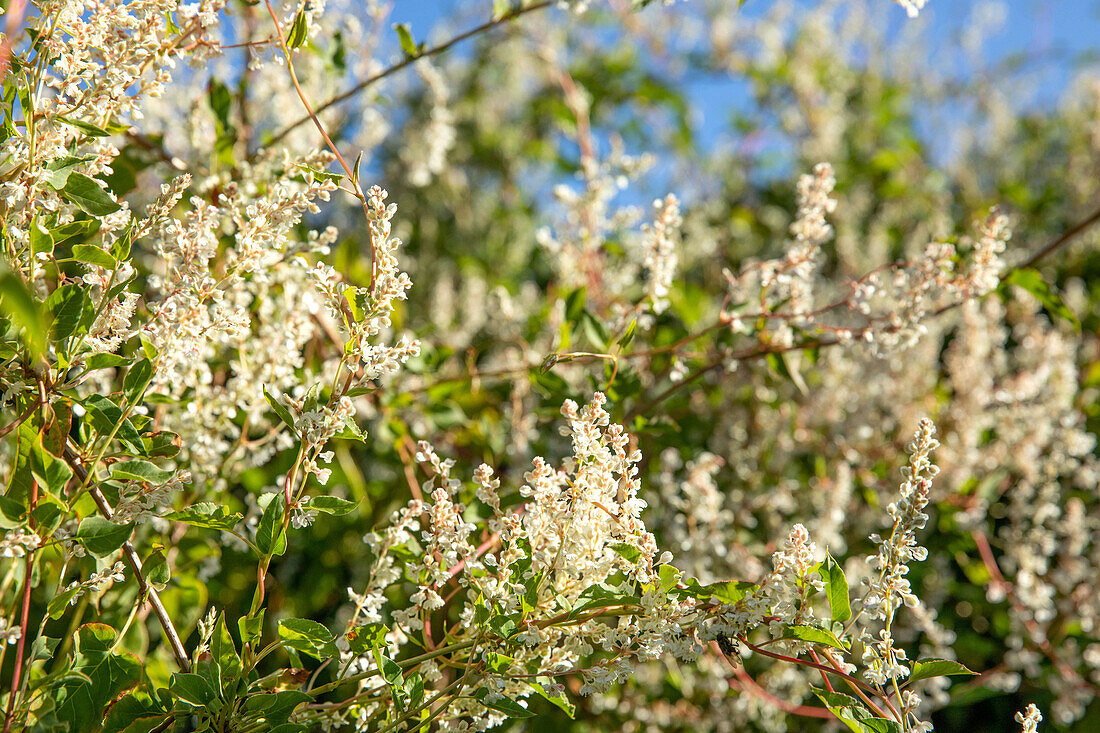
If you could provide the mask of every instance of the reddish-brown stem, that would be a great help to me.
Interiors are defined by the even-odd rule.
[[[823,671],[819,670],[824,684],[830,693],[835,691],[827,674]],[[816,663],[820,664],[820,660],[817,655],[814,649],[810,647],[809,652],[811,656]]]
[[[842,671],[826,651],[823,652],[835,666],[831,667],[794,657],[773,652],[748,642],[745,638],[738,637],[738,641],[755,652],[782,661],[798,665],[806,666],[836,675],[844,679],[856,693],[879,717],[887,717],[885,712],[866,696],[864,690],[868,691],[882,699],[895,715],[896,719],[900,720],[900,716],[882,693],[868,686],[861,681]]]
[[[41,399],[36,397],[21,415],[12,422],[0,429],[0,437],[3,437],[27,420],[41,403]]]
[[[21,620],[20,625],[21,633],[17,643],[12,680],[12,684],[5,716],[3,732],[8,733],[14,720],[15,702],[21,687],[22,668],[29,618],[30,600],[33,564],[35,550],[29,549],[26,554],[22,601]],[[32,514],[36,506],[38,495],[38,484],[32,478],[29,508]],[[30,525],[32,530],[36,529],[35,519],[31,518]]]
[[[726,655],[722,654],[716,643],[712,641],[711,646],[724,658],[736,677],[742,689],[768,702],[779,709],[789,714],[822,719],[831,719],[835,716],[826,709],[805,705],[800,705],[777,697],[759,685],[744,668],[733,663]]]
[[[284,33],[270,0],[264,0],[278,36],[279,44],[285,56],[290,77],[297,94],[308,115],[343,169],[349,180],[355,188],[355,195],[359,199],[366,220],[370,222],[370,215],[366,197],[363,192],[358,180],[358,171],[353,171],[337,148],[315,112],[302,89],[294,69],[291,50],[287,46]],[[373,287],[376,277],[377,266],[376,247],[372,237],[370,241],[371,263],[371,275],[368,288],[373,292]]]

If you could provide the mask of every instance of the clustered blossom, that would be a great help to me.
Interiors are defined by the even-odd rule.
[[[0,538],[0,557],[15,558],[24,556],[38,547],[42,543],[36,533],[26,531],[22,527],[6,531]]]
[[[1038,729],[1038,723],[1042,722],[1043,717],[1039,709],[1033,704],[1029,703],[1024,711],[1017,712],[1014,719],[1021,724],[1021,733],[1037,733]]]
[[[425,85],[427,101],[430,107],[427,120],[422,129],[411,130],[406,138],[409,142],[402,151],[402,157],[408,169],[408,179],[413,186],[422,187],[427,185],[446,168],[446,155],[455,143],[454,114],[448,106],[449,94],[447,79],[426,59],[417,64],[418,71]]]
[[[159,484],[139,482],[121,495],[120,500],[115,506],[112,520],[118,523],[137,521],[155,515],[165,508],[171,508],[174,500],[188,483],[192,483],[192,477],[189,471],[177,471],[168,481]]]
[[[927,549],[921,546],[916,537],[916,531],[924,527],[928,517],[924,510],[928,503],[933,479],[939,472],[939,468],[930,461],[930,453],[940,445],[934,437],[935,427],[931,420],[924,419],[908,449],[910,454],[909,465],[902,469],[905,479],[900,488],[900,499],[887,507],[887,512],[895,522],[890,537],[884,539],[874,534],[870,539],[880,546],[878,554],[868,558],[869,567],[879,572],[879,577],[872,582],[863,603],[864,610],[876,618],[888,620],[898,608],[897,601],[909,607],[919,605],[919,599],[913,592],[906,577],[909,561],[920,561],[927,558]]]
[[[191,206],[181,221],[168,217],[155,224],[158,253],[164,262],[165,275],[152,281],[165,295],[149,305],[151,317],[143,332],[159,352],[156,381],[177,391],[209,382],[205,356],[219,345],[236,345],[255,325],[250,309],[252,298],[246,278],[265,280],[269,272],[300,247],[289,239],[292,232],[306,213],[319,211],[315,200],[327,201],[336,184],[331,179],[307,180],[305,184],[284,177],[260,195],[250,196],[233,181],[224,186],[213,205],[198,196],[190,197]],[[212,271],[212,262],[218,255],[218,236],[227,227],[234,232],[234,245],[226,254],[228,270],[222,273]],[[300,162],[285,154],[283,164],[287,171],[297,171],[297,164],[323,167],[332,157],[319,153]],[[168,188],[163,194],[170,197],[174,192]]]
[[[9,626],[6,618],[0,618],[0,647],[4,644],[11,645],[17,643],[22,636],[22,628],[17,625]]]
[[[647,283],[647,292],[655,314],[663,313],[669,305],[667,298],[673,282],[677,261],[677,234],[682,221],[678,199],[673,194],[669,194],[662,200],[653,201],[655,215],[653,223],[644,225],[642,229],[644,238],[645,254],[643,263],[648,272]]]
[[[790,228],[791,237],[785,258],[747,264],[738,275],[727,269],[724,273],[728,283],[727,303],[736,308],[724,308],[722,316],[734,331],[743,330],[746,322],[736,310],[749,302],[759,301],[761,305],[778,307],[783,303],[787,304],[791,320],[779,319],[769,333],[759,336],[779,345],[790,345],[793,341],[792,325],[809,324],[814,303],[813,283],[819,265],[821,248],[832,236],[833,230],[825,217],[836,209],[837,201],[831,194],[837,182],[832,167],[827,163],[818,163],[812,173],[801,176],[797,184],[798,216]]]
[[[74,580],[66,588],[65,592],[73,594],[69,597],[69,606],[75,605],[80,598],[87,593],[98,592],[113,583],[122,582],[125,578],[125,568],[122,561],[116,561],[112,566],[100,572],[93,573],[84,581]]]
[[[571,455],[558,463],[537,456],[520,483],[512,472],[537,436],[537,397],[526,379],[515,380],[501,414],[510,434],[498,468],[480,464],[470,486],[426,440],[405,468],[413,499],[362,540],[370,555],[342,613],[349,636],[336,636],[341,683],[360,685],[358,701],[319,724],[374,729],[394,712],[399,688],[458,686],[453,696],[423,706],[440,730],[482,730],[504,722],[503,702],[524,706],[535,691],[555,701],[578,689],[596,712],[614,706],[607,694],[636,674],[642,685],[614,692],[634,707],[637,727],[676,726],[680,706],[694,714],[697,694],[728,727],[747,714],[778,730],[785,720],[766,700],[731,693],[727,669],[702,654],[708,641],[747,660],[754,638],[798,658],[813,647],[785,636],[793,625],[823,630],[821,547],[844,547],[840,528],[861,490],[879,494],[856,465],[875,448],[893,456],[865,416],[907,425],[940,373],[923,367],[943,357],[954,468],[953,487],[982,475],[997,483],[959,496],[958,524],[982,532],[993,493],[1004,492],[1007,512],[996,528],[1005,575],[986,587],[989,603],[1011,603],[1007,652],[991,683],[1008,690],[1044,672],[1042,653],[1063,617],[1089,635],[1100,626],[1094,516],[1082,496],[1099,474],[1078,398],[1077,348],[1024,296],[976,301],[999,285],[1010,230],[1008,218],[994,210],[959,247],[935,240],[909,262],[879,267],[823,299],[825,246],[839,230],[834,170],[824,162],[796,182],[798,211],[782,256],[727,273],[729,288],[717,325],[783,349],[824,334],[824,345],[870,342],[881,359],[869,365],[854,348],[821,355],[813,391],[794,373],[805,400],[792,413],[784,391],[746,368],[738,377],[753,406],[747,420],[735,397],[709,416],[707,447],[686,444],[661,455],[660,506],[646,506],[638,441],[612,420],[603,394],[560,408]],[[329,153],[302,152],[303,128],[256,152],[246,134],[287,123],[282,97],[248,119],[248,98],[277,90],[270,73],[252,77],[229,119],[243,130],[226,161],[208,162],[211,104],[192,104],[183,132],[133,137],[162,158],[142,175],[191,170],[168,181],[141,217],[104,188],[116,211],[95,218],[98,262],[118,258],[118,266],[70,265],[97,309],[79,353],[130,353],[138,334],[154,367],[154,399],[128,413],[141,430],[179,432],[181,470],[165,483],[111,482],[115,522],[150,520],[186,493],[224,495],[245,468],[263,466],[300,438],[299,461],[285,483],[288,499],[298,470],[325,486],[332,476],[329,441],[346,431],[357,435],[355,399],[420,352],[419,341],[389,333],[412,281],[397,263],[401,241],[392,235],[396,206],[378,185],[364,194],[372,269],[369,287],[354,287],[325,259],[340,236],[335,226],[304,232],[336,189]],[[42,17],[57,27],[41,37],[45,72],[19,124],[0,143],[0,159],[21,162],[0,180],[6,256],[42,301],[55,283],[50,256],[29,243],[85,214],[59,194],[58,160],[97,186],[114,172],[121,135],[89,139],[82,129],[144,119],[142,100],[161,96],[178,56],[189,53],[205,95],[222,70],[200,68],[230,46],[230,34],[205,37],[220,21],[225,1],[68,0],[42,3]],[[627,155],[613,134],[609,158],[600,163],[588,119],[592,99],[572,79],[552,71],[575,117],[581,188],[555,188],[563,220],[536,236],[550,261],[553,288],[586,288],[585,312],[618,332],[634,317],[645,331],[678,300],[676,274],[719,240],[696,245],[674,194],[654,202],[652,223],[614,199],[653,159]],[[950,657],[951,634],[909,584],[909,564],[929,556],[917,540],[932,498],[934,426],[924,419],[913,443],[889,537],[871,536],[877,546],[852,625],[860,667],[821,651],[835,667],[880,687],[908,676],[906,640],[922,633],[920,656]],[[469,298],[482,311],[445,338],[463,346],[483,329],[525,358],[546,344],[516,328],[533,309],[542,283],[527,282],[514,297],[504,286],[459,277],[448,299],[440,282],[435,310]],[[427,88],[428,120],[411,126],[399,157],[413,187],[445,182],[463,110],[451,105],[451,80],[425,59],[417,64]],[[1077,666],[1100,670],[1100,644],[1059,644],[1052,713],[1062,723],[1083,715],[1091,687]],[[49,542],[69,562],[85,556],[74,518],[46,537],[16,527],[0,536],[0,557],[25,557]],[[925,698],[946,701],[946,681],[926,680],[897,694],[902,728],[923,733],[931,728],[916,716]],[[328,54],[319,20],[325,0],[283,4],[282,26],[304,23],[306,37]],[[806,692],[814,671],[776,666],[756,678],[791,701]],[[68,603],[125,579],[124,565],[119,563],[66,586]],[[311,97],[332,98],[321,65],[344,63],[297,51]],[[74,387],[80,396],[117,394],[122,373],[91,369]],[[350,652],[353,633],[373,624],[387,624],[379,655]],[[3,404],[16,404],[41,383],[18,371],[2,380]],[[840,463],[806,482],[783,471],[806,456]],[[675,385],[692,375],[694,357],[672,349],[664,376]],[[213,609],[197,622],[196,662],[209,653],[218,617]],[[680,698],[665,694],[670,675],[649,673],[660,658],[688,661],[676,675]],[[262,397],[268,386],[289,410],[293,428],[284,431]],[[792,64],[801,99],[845,97],[818,93],[811,74]],[[308,527],[317,515],[296,499],[288,509],[291,528]],[[389,123],[377,111],[352,134],[373,140]],[[936,328],[930,316],[960,302],[961,325]],[[265,44],[248,37],[248,73],[261,72]],[[1016,716],[1025,733],[1035,733],[1042,714],[1033,704]],[[25,630],[0,617],[0,646],[22,639]],[[825,118],[813,141],[839,137],[837,122]],[[189,134],[196,143],[191,160],[174,145]],[[809,507],[822,516],[792,525],[792,515]],[[381,400],[363,399],[358,407],[403,410]],[[192,99],[153,111],[168,120]],[[791,527],[771,557],[760,547]],[[556,339],[563,308],[555,308],[547,330]],[[926,0],[896,0],[913,17]],[[759,578],[758,585],[714,582],[728,577]],[[422,436],[434,426],[413,419],[409,432]],[[350,74],[378,73],[366,57]],[[509,313],[497,324],[484,300]],[[631,697],[647,684],[660,698]],[[366,12],[379,22],[385,11],[372,2]]]
[[[552,675],[573,671],[597,648],[611,654],[609,661],[583,669],[582,695],[600,693],[627,678],[637,662],[656,659],[667,652],[692,660],[702,649],[688,629],[696,606],[695,599],[675,600],[658,583],[658,569],[672,559],[668,552],[658,558],[656,544],[639,517],[646,503],[638,497],[637,464],[640,457],[622,427],[610,423],[603,395],[597,392],[584,408],[568,400],[561,409],[567,424],[561,430],[572,439],[573,453],[558,470],[537,457],[519,494],[527,500],[519,511],[504,512],[500,507],[499,482],[488,465],[477,469],[478,496],[494,514],[489,526],[497,529],[501,546],[496,550],[475,549],[470,539],[475,526],[463,518],[467,508],[454,500],[463,484],[449,475],[454,461],[441,459],[429,445],[421,443],[416,459],[431,468],[432,478],[422,489],[431,496],[431,502],[414,502],[395,516],[392,529],[367,537],[378,556],[367,591],[352,596],[356,606],[355,619],[379,618],[384,582],[397,579],[397,566],[381,558],[413,530],[415,517],[424,513],[420,542],[425,549],[421,564],[406,566],[406,574],[418,584],[408,607],[390,611],[397,626],[389,637],[396,643],[407,636],[428,633],[432,612],[443,606],[442,589],[454,578],[467,597],[460,614],[464,628],[485,623],[484,615],[524,617],[509,653],[516,667],[533,666]],[[608,593],[624,593],[636,583],[641,588],[640,608],[625,613],[617,626],[593,618],[576,625],[555,625],[551,620],[583,603],[594,588],[605,588]],[[482,678],[477,684],[489,690],[488,702],[503,696],[527,697],[531,688],[503,671]],[[454,700],[449,716],[471,715],[490,724],[501,722],[495,712],[472,700]],[[374,661],[362,659],[348,669],[370,668]],[[362,683],[369,690],[378,684],[371,679]]]
[[[703,637],[708,640],[718,639],[725,653],[735,658],[739,656],[738,648],[730,640],[744,637],[757,628],[765,627],[774,638],[780,638],[788,625],[807,623],[814,618],[813,608],[805,602],[809,594],[823,588],[821,580],[810,575],[816,562],[816,546],[803,524],[795,524],[790,530],[781,548],[772,554],[772,569],[754,590],[736,603],[719,606],[713,618],[704,623]],[[787,644],[795,654],[802,647],[796,642]]]
[[[395,203],[385,204],[389,193],[376,185],[366,192],[366,205],[372,256],[372,284],[370,288],[356,288],[341,282],[333,269],[321,263],[310,272],[323,297],[330,316],[342,324],[346,332],[345,359],[350,377],[349,386],[361,384],[394,372],[411,357],[420,353],[420,342],[403,335],[392,346],[374,342],[391,324],[391,316],[397,301],[403,300],[412,284],[408,275],[401,270],[396,256],[402,241],[391,235],[392,220],[398,208]]]

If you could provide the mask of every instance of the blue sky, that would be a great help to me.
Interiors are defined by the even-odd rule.
[[[1025,73],[1003,76],[1005,89],[1011,92],[1018,107],[1049,107],[1057,103],[1081,65],[1091,58],[1089,65],[1100,73],[1100,0],[929,0],[918,22],[928,26],[926,34],[937,68],[963,80],[982,67],[989,68],[1019,55],[1032,59]],[[493,0],[393,0],[392,22],[408,23],[417,42],[430,37],[437,41],[486,20]],[[683,80],[694,107],[693,125],[699,142],[708,148],[725,138],[732,111],[748,103],[747,85],[741,80],[703,77]],[[880,2],[890,38],[912,26],[903,9],[889,0],[867,0],[873,5]],[[972,66],[962,49],[966,36],[984,21],[982,53],[977,64]],[[929,134],[928,144],[935,159],[946,160],[953,156],[948,136]],[[934,112],[940,122],[952,127],[966,118],[962,109],[940,108]],[[761,15],[773,4],[770,0],[746,0],[741,12]],[[449,31],[439,33],[436,25],[450,17]],[[917,113],[924,127],[937,124]],[[815,5],[811,0],[793,0],[799,5]],[[449,52],[463,54],[461,46]]]

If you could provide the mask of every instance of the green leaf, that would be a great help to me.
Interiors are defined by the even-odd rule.
[[[37,480],[44,487],[55,497],[60,498],[65,496],[65,489],[72,476],[72,469],[65,461],[52,455],[42,447],[40,440],[41,436],[36,434],[37,440],[33,446],[29,457],[29,461],[32,474]]]
[[[143,454],[147,456],[171,458],[178,454],[181,448],[181,439],[179,435],[170,431],[157,431],[142,436]]]
[[[593,344],[601,349],[606,349],[610,341],[610,337],[605,325],[590,311],[586,309],[582,314],[581,321],[582,328],[587,339]]]
[[[499,674],[507,672],[515,663],[515,659],[510,656],[490,650],[485,650],[483,658],[489,669]]]
[[[0,257],[0,313],[9,317],[14,325],[24,329],[23,342],[30,353],[34,356],[41,354],[45,349],[47,330],[46,320],[38,302],[31,294],[20,277],[9,269],[5,261]]]
[[[338,183],[346,176],[342,173],[334,173],[318,169],[302,164],[296,164],[296,167],[303,171],[315,181],[330,181]],[[345,293],[357,292],[358,288],[348,288]],[[349,296],[348,301],[352,300]]]
[[[593,609],[623,605],[638,605],[641,600],[638,596],[618,590],[604,584],[595,584],[582,591],[578,599],[578,605],[570,612],[570,618],[574,618],[582,612]]]
[[[257,547],[263,555],[281,555],[286,549],[286,538],[283,526],[283,518],[285,510],[285,498],[282,491],[274,494],[270,494],[271,498],[264,509],[256,534],[256,543]]]
[[[92,137],[106,137],[111,134],[103,128],[88,122],[57,115],[55,119],[68,125]]]
[[[341,516],[347,514],[356,508],[358,502],[354,502],[339,498],[330,496],[321,496],[309,499],[305,504],[306,509],[336,516]]]
[[[704,597],[713,599],[726,604],[734,604],[741,600],[746,595],[755,592],[760,586],[744,581],[723,581],[703,586]]]
[[[668,564],[659,565],[658,572],[661,590],[667,592],[677,585],[682,575],[681,571]]]
[[[97,233],[102,225],[98,219],[86,219],[80,221],[76,221],[56,227],[51,232],[52,239],[55,247],[68,244],[77,244],[85,241]]]
[[[827,554],[825,564],[817,571],[825,583],[825,589],[830,605],[833,620],[844,623],[851,618],[850,591],[843,569],[830,554]]]
[[[335,438],[342,439],[356,440],[365,443],[366,436],[356,423],[353,416],[349,416],[345,422],[344,427],[340,432],[334,435]]]
[[[522,0],[493,0],[493,6],[492,21],[499,21],[508,16],[512,13],[522,8]]]
[[[305,43],[308,35],[307,18],[306,20],[305,8],[301,8],[296,15],[286,39],[286,45],[291,49],[300,47]]]
[[[539,677],[534,681],[528,680],[528,684],[544,699],[548,701],[566,713],[571,720],[575,717],[575,706],[569,699],[559,692],[548,692],[552,689],[553,682],[551,678],[547,677]]]
[[[338,650],[334,643],[334,636],[326,627],[319,623],[308,619],[293,618],[284,620],[279,622],[278,635],[283,645],[314,657],[321,660],[338,656]]]
[[[174,471],[160,468],[150,461],[136,459],[132,460],[121,461],[110,466],[110,473],[112,477],[121,480],[130,480],[146,482],[153,484],[163,484],[176,475]]]
[[[624,331],[622,335],[617,339],[617,344],[621,349],[625,349],[633,340],[636,334],[637,326],[637,319],[635,317]]]
[[[51,659],[61,639],[50,637],[44,635],[37,638],[31,650],[31,658],[34,660],[46,660]]]
[[[283,423],[289,427],[296,433],[294,420],[289,410],[275,397],[269,392],[266,386],[263,386],[263,393],[266,401]]]
[[[586,299],[586,289],[582,286],[573,290],[566,296],[565,303],[565,317],[567,321],[573,324],[578,324],[585,309]]]
[[[107,251],[95,245],[77,244],[72,247],[72,251],[73,259],[85,263],[95,265],[107,270],[113,270],[117,268],[118,264],[114,257]]]
[[[228,631],[223,612],[219,616],[210,640],[210,653],[220,668],[225,679],[224,689],[230,690],[243,669],[232,638]]]
[[[88,356],[85,361],[85,370],[92,371],[105,368],[114,368],[131,363],[131,358],[115,354],[97,353]]]
[[[65,689],[59,696],[62,700],[57,709],[57,717],[66,724],[64,731],[99,731],[104,711],[109,704],[140,681],[142,673],[142,663],[132,654],[113,654],[110,650],[117,637],[117,632],[106,624],[92,623],[80,626],[75,635],[75,664],[73,668],[74,676],[64,685]]]
[[[49,185],[56,190],[63,189],[66,184],[70,175],[80,166],[92,160],[94,156],[88,155],[81,156],[66,156],[55,160],[48,164],[47,168],[52,172]]]
[[[912,669],[907,681],[909,683],[920,680],[943,676],[972,676],[978,674],[956,661],[936,658],[915,660],[912,664]]]
[[[230,116],[232,104],[232,96],[225,84],[218,79],[212,77],[208,83],[207,99],[222,133],[231,129]]]
[[[361,654],[371,650],[385,647],[388,628],[380,623],[371,623],[353,629],[345,635],[350,651]]]
[[[58,288],[46,299],[46,306],[52,315],[52,329],[54,342],[61,342],[76,332],[81,322],[87,316],[90,321],[92,303],[88,297],[86,287],[73,284]]]
[[[1041,274],[1037,270],[1030,268],[1012,270],[1003,280],[1004,284],[1017,286],[1027,291],[1037,299],[1048,314],[1054,319],[1062,319],[1079,328],[1080,324],[1076,316],[1064,303],[1060,297],[1044,280]]]
[[[641,549],[624,542],[613,542],[608,545],[612,550],[625,559],[628,563],[635,564],[642,555]]]
[[[105,557],[117,550],[129,539],[133,531],[134,523],[132,522],[123,525],[117,524],[99,516],[88,516],[80,522],[77,532],[77,539],[89,552],[98,557]]]
[[[39,503],[31,514],[38,526],[38,531],[44,536],[53,532],[59,527],[62,521],[67,518],[67,514],[62,511],[62,507],[50,501],[43,501],[41,496]]]
[[[169,688],[173,695],[189,705],[196,707],[204,707],[215,701],[216,693],[205,677],[194,673],[176,673],[172,675]]]
[[[389,687],[394,704],[399,713],[404,712],[407,701],[407,693],[405,689],[401,667],[382,652],[381,648],[375,648],[374,656],[383,678]]]
[[[11,528],[21,526],[27,513],[26,507],[20,502],[8,496],[0,495],[0,527]]]
[[[835,636],[832,632],[825,629],[803,625],[793,625],[787,627],[782,638],[787,639],[794,639],[811,643],[821,644],[842,650],[846,650],[850,647]]]
[[[130,404],[139,404],[153,376],[153,368],[151,362],[147,359],[142,359],[130,367],[124,379],[123,387],[126,398]]]
[[[260,638],[263,632],[263,623],[266,609],[262,608],[257,611],[255,615],[244,616],[238,619],[238,629],[241,635],[242,643],[251,643]]]
[[[69,607],[71,599],[80,591],[79,585],[61,592],[52,598],[47,605],[47,613],[51,619],[55,620],[61,617]]]
[[[231,513],[228,507],[209,502],[200,502],[187,507],[181,510],[166,514],[165,518],[196,527],[229,531],[233,529],[243,518],[240,513]]]
[[[105,718],[102,733],[150,733],[161,723],[169,712],[156,697],[151,685],[145,683],[123,697],[111,706]]]
[[[286,722],[296,707],[301,704],[313,700],[311,696],[298,690],[286,690],[268,694],[252,695],[245,701],[244,708],[245,712],[257,714],[269,725],[274,725]]]
[[[420,50],[411,35],[409,24],[405,23],[393,24],[393,29],[397,32],[400,46],[405,55],[410,58],[415,58],[420,55]]]
[[[57,191],[65,198],[93,216],[101,217],[116,212],[121,208],[95,180],[81,173],[73,172],[68,175],[65,185]]]
[[[856,733],[900,733],[900,728],[896,722],[885,718],[874,717],[863,705],[860,701],[849,695],[812,688],[816,696],[824,702],[831,713],[850,730]]]
[[[513,718],[524,718],[533,717],[534,713],[510,697],[506,696],[496,696],[492,699],[488,696],[492,695],[487,688],[481,687],[475,692],[474,697],[487,707],[503,713]]]
[[[163,590],[166,585],[171,579],[171,572],[163,552],[159,549],[153,551],[147,559],[142,564],[142,571],[148,583],[152,585],[158,591]]]

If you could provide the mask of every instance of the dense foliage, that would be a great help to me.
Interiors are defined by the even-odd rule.
[[[1100,77],[1083,65],[1057,106],[1027,109],[1012,94],[1019,68],[953,77],[929,54],[921,0],[830,3],[476,1],[427,39],[392,21],[385,3],[324,0],[7,0],[0,54],[0,480],[0,711],[7,731],[529,730],[918,732],[932,730],[1094,730],[1100,723],[1100,465],[1097,461],[1100,309]],[[698,125],[707,85],[738,91],[718,138]],[[959,48],[981,66],[980,28]]]

